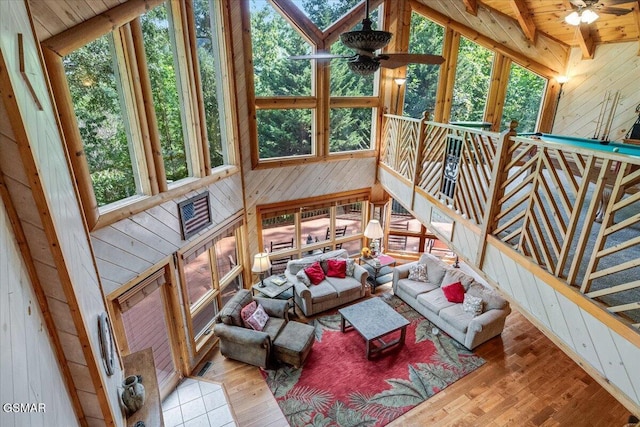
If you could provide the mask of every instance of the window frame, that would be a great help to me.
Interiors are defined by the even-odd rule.
[[[313,162],[351,158],[373,157],[377,156],[379,136],[379,125],[383,114],[380,96],[380,71],[375,72],[373,96],[357,96],[351,97],[331,96],[329,88],[330,76],[330,64],[312,59],[312,96],[279,96],[257,97],[254,90],[254,75],[252,63],[246,60],[246,82],[249,89],[248,100],[251,149],[251,163],[253,169],[276,167]],[[257,110],[312,109],[312,141],[311,154],[269,158],[260,158],[258,134]],[[318,51],[329,51],[332,44],[339,42],[339,35],[360,23],[364,15],[365,1],[361,2],[345,15],[323,31],[319,29],[291,2],[270,2],[275,11],[287,19],[298,33],[309,42],[314,53]],[[330,112],[331,108],[372,108],[371,143],[368,149],[330,152]],[[241,2],[243,33],[251,33],[249,2]],[[372,0],[369,5],[373,8],[380,7],[378,27],[383,28],[384,14],[381,0]],[[248,36],[244,40],[244,52],[252,52],[252,39]]]
[[[215,302],[218,312],[223,308],[222,301],[222,291],[236,279],[241,280],[244,288],[244,257],[242,249],[244,238],[244,228],[243,213],[234,216],[189,245],[179,250],[176,254],[177,271],[180,278],[180,292],[183,303],[187,336],[193,356],[196,360],[200,359],[218,340],[212,332],[214,319],[212,318],[205,328],[205,331],[197,335],[194,329],[193,318],[210,304]],[[211,289],[207,291],[196,301],[191,304],[188,293],[185,266],[190,262],[185,259],[201,249],[208,254],[207,258],[211,274]],[[220,237],[228,233],[231,228],[236,240],[236,252],[237,260],[236,265],[224,277],[219,276],[216,251],[216,243]]]
[[[79,24],[41,43],[45,64],[50,76],[52,92],[59,112],[61,129],[64,135],[70,164],[75,176],[79,195],[89,230],[103,227],[119,220],[125,215],[132,215],[162,203],[168,198],[178,197],[240,171],[237,161],[239,147],[232,143],[235,139],[237,116],[232,98],[230,85],[225,85],[225,92],[217,98],[225,103],[219,109],[225,117],[220,122],[222,133],[227,133],[226,146],[227,159],[222,166],[211,169],[205,127],[199,125],[204,118],[204,108],[199,77],[199,62],[190,41],[195,33],[193,18],[188,15],[193,0],[149,0],[144,4],[127,2],[111,9],[93,19]],[[132,167],[140,169],[142,193],[98,207],[84,150],[84,143],[80,135],[63,64],[63,57],[108,33],[114,34],[114,43],[118,52],[117,63],[122,82],[121,87],[130,103],[122,114],[130,119],[124,126],[130,127],[136,141],[136,158],[132,160]],[[153,105],[145,101],[143,95],[145,83],[149,83],[144,74],[146,65],[144,55],[135,48],[136,34],[139,30],[139,17],[148,10],[164,4],[169,15],[174,17],[170,21],[170,37],[176,41],[177,59],[176,79],[181,90],[183,125],[185,137],[185,153],[193,171],[191,176],[169,184],[160,165],[163,161],[162,157],[153,153],[160,152],[159,147],[152,144],[150,133],[157,132],[157,128],[148,122]],[[231,63],[225,50],[225,54],[220,56],[221,79],[229,79]],[[215,1],[218,20],[228,24],[229,18]],[[227,46],[229,35],[223,33],[223,40],[218,40],[220,46]],[[139,79],[142,84],[135,83]]]

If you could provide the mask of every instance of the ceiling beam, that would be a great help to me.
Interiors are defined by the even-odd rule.
[[[521,28],[525,35],[528,40],[535,44],[536,43],[537,29],[529,9],[524,0],[511,0],[511,5],[514,12]]]
[[[576,33],[576,37],[582,51],[582,59],[593,59],[596,45],[590,31],[591,24],[581,23],[579,27],[579,31]]]
[[[467,13],[468,13],[474,16],[477,16],[478,10],[478,5],[477,0],[463,0]]]

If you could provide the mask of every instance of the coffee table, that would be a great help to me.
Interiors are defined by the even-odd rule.
[[[344,334],[348,328],[346,321],[366,340],[366,355],[368,359],[392,347],[400,347],[404,344],[406,332],[406,328],[410,323],[401,315],[379,298],[375,297],[364,301],[338,310],[341,316],[341,330]],[[400,329],[400,337],[388,342],[384,340],[386,336]]]

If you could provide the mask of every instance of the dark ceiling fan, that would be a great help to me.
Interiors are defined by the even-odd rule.
[[[304,59],[346,59],[351,72],[361,75],[368,75],[374,73],[381,67],[393,69],[412,63],[427,64],[440,64],[444,62],[444,58],[440,55],[401,53],[392,53],[376,54],[375,51],[384,48],[390,41],[393,35],[389,32],[385,31],[373,30],[371,21],[369,17],[369,0],[366,0],[365,9],[365,17],[362,22],[362,29],[343,33],[339,36],[342,44],[355,51],[354,55],[336,55],[325,53],[321,53],[309,55],[292,56],[288,57],[295,60]]]
[[[609,0],[605,1],[595,0],[570,0],[573,10],[570,14],[565,17],[565,21],[571,25],[577,26],[583,23],[591,24],[593,22],[599,17],[598,13],[620,16],[625,15],[633,11],[633,9],[626,9],[612,6],[630,3],[634,1],[626,0]]]

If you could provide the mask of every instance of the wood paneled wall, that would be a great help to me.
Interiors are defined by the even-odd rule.
[[[640,56],[638,56],[638,42],[599,45],[596,49],[596,54],[593,60],[582,60],[581,49],[572,49],[567,71],[569,81],[564,85],[562,95],[559,102],[553,133],[589,138],[594,136],[607,90],[612,98],[616,91],[620,91],[620,100],[613,118],[609,139],[618,141],[623,138],[638,117],[634,110],[640,103]],[[605,119],[611,109],[606,109]]]
[[[73,426],[78,424],[75,418],[72,400],[66,391],[66,384],[56,356],[54,347],[51,343],[44,319],[31,284],[29,274],[20,254],[4,204],[0,202],[0,292],[0,322],[3,326],[0,330],[0,368],[0,402],[5,403],[45,403],[46,413],[15,413],[0,411],[0,425],[4,426],[41,425],[62,425]]]
[[[0,30],[0,45],[2,64],[0,76],[2,95],[15,136],[15,141],[7,141],[8,151],[3,146],[3,172],[14,180],[15,190],[8,188],[19,215],[35,270],[50,309],[55,328],[51,333],[59,337],[64,354],[62,362],[71,373],[76,397],[79,401],[81,422],[96,425],[124,425],[124,417],[120,408],[118,388],[123,378],[119,364],[113,376],[109,377],[105,374],[101,361],[97,322],[98,315],[106,309],[86,230],[61,139],[57,121],[42,67],[39,48],[34,36],[25,1],[0,2],[0,14],[3,24]],[[18,44],[18,34],[22,34],[24,67],[24,73],[20,72]],[[67,417],[74,418],[74,414],[68,412]]]
[[[156,264],[174,253],[225,220],[231,217],[243,208],[241,175],[237,173],[229,177],[220,180],[206,188],[188,194],[181,198],[172,200],[92,232],[91,236],[97,264],[105,295],[111,294]],[[178,206],[179,202],[209,190],[213,224],[204,231],[193,236],[187,241],[182,240]]]

